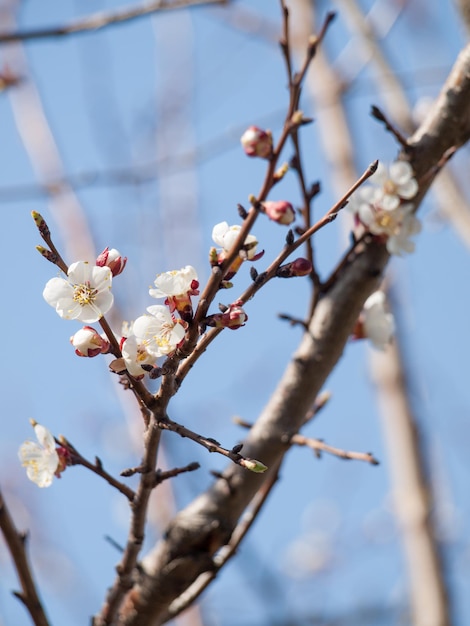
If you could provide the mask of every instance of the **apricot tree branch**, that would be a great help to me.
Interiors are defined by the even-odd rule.
[[[305,333],[277,388],[244,442],[244,449],[250,456],[260,459],[272,469],[259,477],[231,464],[213,484],[175,517],[164,537],[143,560],[141,568],[137,574],[138,582],[126,597],[119,613],[120,626],[145,626],[162,624],[172,603],[187,590],[199,576],[213,567],[213,555],[230,540],[231,535],[246,507],[284,457],[286,446],[280,439],[284,433],[298,430],[318,393],[339,359],[366,299],[378,286],[389,256],[383,244],[373,240],[366,241],[329,290],[318,302],[309,325],[309,331]],[[413,168],[419,178],[434,167],[450,147],[463,145],[470,138],[470,117],[468,110],[470,91],[470,44],[460,54],[435,106],[423,124],[408,141],[412,149],[410,159]],[[426,184],[420,191],[418,205],[430,185]]]
[[[14,594],[25,606],[28,611],[35,626],[49,626],[49,622],[47,618],[39,597],[28,560],[25,547],[27,536],[16,529],[14,522],[1,492],[0,493],[0,528],[4,537],[15,566],[22,590],[21,592],[14,592]]]
[[[313,450],[318,457],[322,451],[345,460],[360,460],[377,466],[380,462],[374,457],[372,453],[368,453],[349,451],[329,445],[322,440],[308,437],[299,434],[295,434],[290,436],[286,436],[287,441],[292,445],[305,446]]]
[[[65,447],[70,454],[71,464],[76,465],[81,465],[85,467],[108,482],[111,486],[115,488],[128,498],[131,503],[134,500],[135,494],[133,490],[126,485],[116,479],[106,471],[104,469],[101,461],[97,456],[95,459],[95,463],[92,463],[82,456],[74,446],[64,437],[60,436],[56,441],[59,445]]]
[[[377,466],[380,462],[374,457],[372,453],[368,453],[349,451],[329,445],[320,439],[307,437],[298,433],[291,434],[285,433],[282,437],[283,442],[291,446],[308,447],[313,450],[316,456],[320,458],[322,452],[326,452],[332,455],[345,460],[360,460]],[[252,428],[253,424],[237,418],[234,422],[243,427],[248,429]],[[310,420],[315,414],[314,412],[308,419]]]
[[[62,37],[70,35],[99,30],[115,24],[126,22],[155,13],[159,11],[177,9],[206,4],[225,4],[228,0],[156,0],[112,12],[98,12],[65,25],[61,26],[0,33],[0,44],[6,44],[21,41],[28,41],[41,39]]]

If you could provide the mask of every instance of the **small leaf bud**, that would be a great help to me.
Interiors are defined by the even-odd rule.
[[[258,460],[248,459],[240,459],[240,465],[251,471],[255,473],[263,473],[269,468]]]
[[[47,224],[42,216],[39,212],[32,210],[31,214],[40,233],[43,238],[45,237],[49,237],[50,235],[50,231],[47,225]]]

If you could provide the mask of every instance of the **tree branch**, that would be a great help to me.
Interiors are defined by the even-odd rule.
[[[92,31],[97,31],[114,24],[126,22],[155,13],[159,11],[177,9],[206,4],[226,4],[227,0],[156,0],[152,2],[130,7],[113,12],[97,12],[66,25],[21,31],[0,33],[0,44],[6,44],[16,42],[59,37]]]
[[[49,626],[49,622],[47,618],[39,597],[25,550],[26,536],[17,530],[3,497],[0,491],[0,528],[3,534],[15,566],[22,590],[21,592],[14,592],[14,594],[26,607],[33,621],[36,626]]]
[[[389,258],[384,246],[373,240],[364,244],[344,270],[330,290],[318,303],[309,327],[274,393],[247,438],[243,448],[248,455],[261,460],[271,468],[276,468],[288,448],[282,442],[282,435],[301,426],[308,410],[342,353],[365,300],[378,286],[381,274]],[[212,555],[228,541],[243,511],[265,480],[269,480],[272,470],[259,477],[231,464],[211,487],[176,516],[163,539],[143,561],[138,583],[126,598],[120,611],[119,624],[127,626],[161,624],[171,603],[189,587],[200,574],[212,567]],[[461,146],[470,136],[470,115],[467,108],[470,95],[470,45],[459,56],[435,106],[423,124],[409,140],[410,153],[401,157],[409,159],[419,179],[432,170],[449,148]],[[422,199],[432,180],[428,178],[420,191],[418,202]]]

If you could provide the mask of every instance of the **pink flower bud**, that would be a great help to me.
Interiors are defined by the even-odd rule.
[[[94,357],[102,353],[106,353],[109,351],[110,345],[108,341],[99,335],[95,329],[89,326],[85,326],[75,333],[70,339],[70,341],[74,347],[77,355],[81,357]]]
[[[295,219],[295,212],[291,204],[286,201],[266,201],[261,203],[265,213],[271,220],[284,225],[290,225]]]
[[[284,265],[279,267],[276,273],[277,276],[283,278],[298,277],[308,275],[312,270],[312,265],[310,261],[304,258],[298,258],[293,261]]]
[[[240,140],[245,153],[247,156],[264,158],[266,159],[270,158],[272,154],[273,144],[272,136],[270,131],[265,131],[255,126],[250,126],[243,134]]]
[[[124,269],[127,262],[127,257],[122,257],[118,250],[112,248],[110,251],[109,247],[106,247],[101,254],[97,257],[96,261],[96,265],[101,267],[105,266],[109,267],[112,273],[113,277],[119,275]]]
[[[242,307],[242,300],[238,300],[230,305],[229,306],[224,313],[215,314],[210,316],[205,319],[206,324],[211,327],[236,329],[244,326],[248,318],[248,317]]]

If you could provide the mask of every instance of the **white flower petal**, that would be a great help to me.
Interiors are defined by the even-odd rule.
[[[381,208],[386,211],[392,211],[398,208],[400,204],[400,200],[398,196],[391,194],[384,194],[382,199],[380,203]]]
[[[229,224],[225,221],[214,225],[212,233],[212,238],[215,243],[220,246],[224,248],[224,237],[229,228]]]
[[[40,424],[35,424],[34,429],[35,433],[38,440],[39,444],[49,452],[55,450],[55,442],[54,438],[48,429]]]
[[[68,269],[68,278],[72,284],[80,284],[85,283],[90,280],[90,276],[91,272],[89,263],[83,261],[79,261],[71,264]]]
[[[413,178],[407,181],[402,183],[399,187],[398,192],[401,198],[407,199],[411,199],[417,194],[418,190],[418,185],[417,181]]]
[[[390,177],[392,181],[399,185],[405,184],[411,179],[413,178],[413,170],[411,166],[408,162],[404,161],[396,161],[391,164],[389,169],[390,171]]]
[[[107,266],[93,266],[91,273],[90,280],[98,291],[105,291],[106,289],[110,290],[112,285],[112,273],[111,269]]]
[[[376,291],[367,299],[364,305],[363,312],[364,333],[376,348],[383,350],[390,341],[395,331],[395,323],[393,315],[385,310],[386,297],[383,291]]]
[[[43,291],[43,296],[47,303],[55,307],[58,301],[67,298],[73,298],[73,287],[64,278],[56,277],[51,279],[47,282]]]
[[[156,289],[150,289],[149,292],[151,296],[157,298],[187,294],[191,289],[192,282],[198,280],[196,271],[192,266],[188,265],[181,269],[158,274],[154,282]]]

